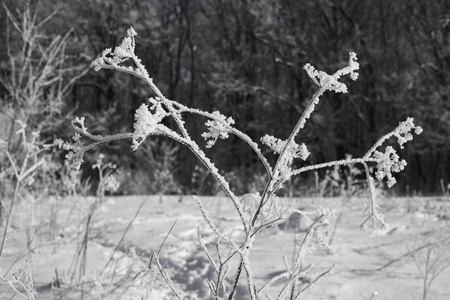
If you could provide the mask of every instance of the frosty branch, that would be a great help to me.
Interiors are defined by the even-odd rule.
[[[378,140],[362,157],[328,162],[294,169],[294,161],[299,159],[305,161],[310,154],[305,143],[297,144],[295,140],[320,101],[320,97],[327,91],[338,93],[347,93],[347,86],[339,80],[344,76],[349,76],[355,81],[358,77],[359,64],[355,53],[350,51],[348,65],[331,75],[317,70],[308,63],[304,68],[308,76],[319,86],[286,141],[267,134],[261,138],[261,143],[269,147],[278,157],[273,167],[269,163],[257,144],[247,135],[234,127],[234,120],[216,111],[211,113],[188,107],[173,100],[167,99],[154,83],[141,61],[135,54],[135,40],[136,32],[131,27],[121,44],[114,49],[106,49],[92,64],[95,70],[110,69],[127,73],[142,79],[157,97],[148,99],[148,104],[142,104],[135,112],[134,132],[101,136],[90,134],[84,124],[84,118],[76,118],[72,123],[75,133],[73,143],[65,143],[64,148],[69,151],[67,157],[78,169],[83,161],[83,156],[85,152],[100,144],[119,139],[131,138],[133,151],[138,149],[148,136],[157,135],[168,137],[188,147],[211,173],[215,178],[233,204],[241,222],[244,240],[238,241],[227,235],[212,219],[200,201],[196,198],[197,205],[206,223],[214,236],[217,247],[216,259],[205,246],[202,230],[198,232],[199,242],[216,272],[217,277],[214,282],[211,278],[207,281],[214,299],[233,298],[242,272],[246,272],[249,297],[254,300],[265,288],[281,278],[286,278],[287,282],[279,293],[277,299],[286,299],[290,293],[290,299],[297,299],[303,291],[295,292],[299,277],[304,276],[308,266],[304,259],[309,253],[327,245],[323,234],[334,215],[330,210],[321,208],[311,214],[318,216],[310,221],[310,226],[305,236],[296,240],[298,248],[294,265],[290,266],[286,263],[286,272],[279,276],[275,277],[260,288],[256,287],[253,277],[249,254],[252,249],[256,234],[264,227],[275,224],[281,220],[286,213],[293,211],[289,204],[280,200],[276,195],[282,184],[291,178],[304,172],[341,165],[346,165],[358,163],[363,165],[370,195],[367,207],[368,216],[363,225],[371,219],[373,226],[379,221],[383,226],[385,222],[383,215],[379,213],[374,191],[374,176],[379,180],[386,179],[388,187],[392,187],[395,183],[394,173],[402,171],[407,163],[400,158],[392,146],[385,147],[384,152],[378,150],[388,139],[395,137],[401,147],[413,138],[412,133],[420,134],[423,129],[415,125],[412,118],[400,123],[398,127]],[[190,137],[182,115],[186,113],[193,114],[206,119],[206,130],[201,136],[207,141],[206,148],[211,148],[219,138],[227,139],[231,133],[243,140],[256,154],[269,176],[264,189],[260,194],[245,195],[241,200],[232,191],[228,183],[197,143]],[[230,260],[237,254],[240,260],[229,290],[226,283]],[[179,291],[175,291],[167,273],[158,265],[161,273],[177,298],[182,297]],[[244,209],[241,203],[247,196],[255,202],[249,209]],[[176,129],[171,129],[161,122],[169,117],[175,121]],[[377,171],[373,175],[369,168],[369,164],[375,164]],[[332,271],[332,267],[314,280],[311,284]],[[82,138],[88,139],[88,143],[83,143]],[[218,247],[225,242],[226,248]]]

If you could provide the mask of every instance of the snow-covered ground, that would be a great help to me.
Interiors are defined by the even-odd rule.
[[[29,225],[30,215],[29,204],[22,202],[17,205],[1,263],[2,274],[16,272],[25,265],[25,259],[31,257],[32,272],[38,293],[35,299],[81,299],[83,289],[83,299],[169,299],[171,292],[162,282],[159,273],[148,270],[152,254],[159,249],[172,225],[177,222],[160,251],[160,261],[179,290],[189,291],[190,296],[185,299],[209,299],[205,278],[214,278],[214,271],[209,266],[207,258],[199,248],[197,240],[197,226],[206,227],[198,208],[190,196],[180,197],[164,196],[161,203],[159,196],[123,196],[108,198],[91,218],[85,264],[82,243],[90,205],[96,200],[92,197],[86,198],[43,199],[35,202],[32,209],[33,225]],[[304,294],[303,299],[422,299],[423,278],[416,263],[409,256],[382,269],[386,264],[410,251],[431,234],[430,228],[449,221],[434,216],[450,203],[450,199],[412,198],[394,198],[383,200],[382,207],[390,227],[385,231],[370,229],[363,233],[359,227],[363,219],[363,199],[353,199],[348,203],[342,199],[320,199],[285,199],[298,208],[311,208],[317,205],[329,207],[342,216],[337,225],[330,251],[321,250],[307,257],[312,264],[311,276],[318,275],[336,263],[334,273],[326,276]],[[263,231],[257,238],[251,256],[251,263],[256,283],[260,287],[272,277],[284,271],[283,255],[292,258],[295,230],[272,228]],[[227,198],[203,197],[202,202],[218,224],[232,235],[238,236],[240,232],[238,218]],[[450,269],[446,269],[432,284],[427,299],[450,299]],[[3,283],[0,287],[0,299],[9,299],[14,294],[9,286]],[[248,299],[244,275],[235,299]],[[118,247],[117,246],[129,224],[142,202],[143,206]],[[269,294],[276,295],[281,286],[281,281],[268,289]],[[450,261],[450,249],[447,250],[439,263]],[[80,279],[80,269],[85,268],[85,275]],[[152,270],[157,264],[152,259]]]

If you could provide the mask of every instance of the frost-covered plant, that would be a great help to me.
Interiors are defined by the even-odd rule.
[[[398,127],[380,139],[360,158],[350,158],[298,168],[294,168],[294,160],[307,160],[309,152],[305,142],[297,143],[296,139],[314,110],[324,92],[347,93],[347,86],[339,80],[348,74],[355,81],[358,76],[359,64],[355,53],[351,52],[347,66],[330,75],[307,64],[304,69],[318,87],[288,138],[284,140],[266,134],[260,142],[272,150],[279,156],[274,166],[270,165],[255,141],[235,127],[233,119],[216,111],[211,113],[188,107],[165,97],[150,77],[145,67],[135,53],[135,30],[131,27],[121,44],[114,49],[106,49],[92,64],[95,70],[111,69],[127,73],[142,79],[156,95],[140,106],[135,114],[134,132],[108,135],[92,135],[84,124],[84,118],[76,118],[72,123],[75,132],[74,143],[65,143],[64,148],[69,151],[67,157],[78,169],[83,161],[84,152],[100,144],[119,139],[132,138],[131,147],[135,150],[150,136],[158,135],[170,138],[188,147],[215,178],[234,206],[242,228],[238,238],[216,224],[198,198],[195,198],[208,229],[199,228],[198,239],[201,247],[207,256],[215,272],[215,278],[206,278],[212,299],[233,299],[241,276],[245,272],[247,281],[247,289],[251,299],[256,299],[266,291],[267,287],[282,279],[284,280],[276,299],[298,299],[304,291],[325,275],[332,271],[332,266],[316,278],[308,279],[306,285],[301,285],[308,273],[309,266],[306,262],[306,256],[313,251],[327,246],[327,228],[335,216],[328,208],[320,208],[316,211],[308,212],[293,209],[290,204],[279,199],[276,194],[285,182],[304,172],[342,165],[359,164],[363,165],[370,195],[365,212],[368,215],[361,227],[366,228],[368,223],[376,226],[379,222],[384,227],[386,223],[377,203],[375,195],[374,176],[380,180],[385,179],[389,188],[396,183],[393,174],[405,169],[406,164],[391,146],[381,149],[382,144],[392,137],[396,137],[400,146],[413,138],[412,133],[419,134],[423,130],[414,124],[412,117],[400,123]],[[198,144],[189,135],[182,115],[187,113],[206,118],[206,131],[202,135],[207,141],[206,148],[211,148],[219,138],[226,139],[230,134],[234,134],[250,146],[259,158],[267,174],[267,181],[263,190],[240,198],[232,190],[229,184]],[[305,235],[298,235],[295,241],[297,246],[295,256],[291,263],[285,258],[286,271],[261,286],[256,285],[249,255],[253,249],[254,241],[261,229],[278,223],[289,213],[295,211],[305,217],[310,225]],[[175,287],[168,274],[158,265],[164,279],[177,298],[182,298],[184,294]],[[172,130],[161,122],[166,118],[173,118],[177,128]],[[236,268],[232,269],[230,261],[236,257],[239,261]],[[212,240],[216,250],[212,252],[206,243]],[[371,173],[369,165],[373,165],[377,168],[375,174]],[[81,138],[88,138],[90,142],[84,143]],[[242,203],[251,203],[244,207]],[[155,253],[155,258],[158,263],[158,257]]]
[[[27,260],[25,267],[19,269],[6,278],[0,275],[0,280],[8,284],[13,291],[23,299],[32,300],[36,299],[37,292],[34,286],[34,282],[31,267],[31,260]]]
[[[16,120],[21,120],[36,130],[43,132],[53,131],[58,125],[55,121],[62,113],[64,99],[77,79],[85,75],[89,69],[81,70],[80,66],[68,66],[67,61],[66,45],[73,30],[68,31],[64,36],[48,36],[44,29],[45,25],[52,19],[56,12],[54,11],[39,21],[38,10],[32,6],[30,1],[26,1],[25,8],[21,11],[12,11],[4,4],[7,17],[6,28],[6,44],[7,58],[2,63],[2,71],[0,75],[0,85],[5,93],[0,102],[2,106],[0,110],[6,113],[11,119],[13,124]],[[8,150],[13,150],[14,126],[11,126],[7,133]]]
[[[0,101],[0,114],[4,120],[1,125],[0,139],[4,139],[0,151],[0,219],[5,224],[0,251],[1,256],[12,210],[18,197],[22,199],[29,191],[38,192],[42,199],[53,192],[56,194],[58,186],[49,182],[56,174],[57,159],[50,160],[50,156],[57,157],[41,139],[39,135],[48,137],[64,122],[62,117],[64,98],[69,94],[74,83],[77,79],[87,73],[88,69],[82,71],[78,66],[68,64],[68,56],[66,48],[72,29],[63,36],[57,35],[50,36],[45,28],[57,11],[52,12],[42,18],[38,10],[39,5],[35,5],[30,1],[15,1],[14,6],[19,6],[24,8],[10,10],[3,0],[2,6],[6,19],[4,23],[5,33],[5,39],[3,45],[5,55],[2,59],[2,65],[0,73],[0,87],[2,91]],[[37,226],[33,219],[37,199],[28,196],[26,200],[29,216],[27,220],[27,234],[36,233]],[[80,74],[76,78],[73,74]]]
[[[413,260],[416,267],[422,278],[422,299],[424,300],[428,299],[428,294],[430,293],[432,285],[436,280],[446,269],[450,268],[450,259],[448,255],[450,244],[450,235],[448,231],[449,219],[439,220],[432,220],[437,216],[428,215],[422,220],[417,222],[416,226],[417,231],[412,239],[407,244],[408,252],[402,257],[405,259],[409,258]],[[448,214],[450,206],[446,206]],[[440,210],[445,210],[443,206]]]
[[[99,172],[99,183],[97,189],[96,197],[94,201],[90,206],[83,221],[85,223],[83,232],[81,234],[81,243],[79,243],[71,265],[72,272],[71,279],[73,281],[77,277],[78,282],[82,282],[83,277],[85,276],[86,268],[86,261],[88,245],[90,238],[94,216],[99,206],[105,202],[105,192],[116,192],[120,185],[113,172],[116,168],[116,165],[110,162],[106,163],[102,160],[106,157],[102,153],[98,154],[96,163],[91,167]],[[82,296],[83,298],[84,289],[82,288]]]
[[[8,176],[13,178],[15,182],[13,195],[9,195],[11,199],[8,210],[5,216],[5,221],[0,248],[0,259],[4,249],[6,240],[7,233],[14,206],[16,202],[24,191],[35,183],[35,178],[38,173],[38,171],[44,169],[47,162],[45,154],[52,148],[56,147],[62,143],[59,139],[49,145],[41,141],[38,130],[30,133],[26,131],[27,125],[23,122],[17,119],[17,123],[20,125],[20,129],[16,133],[19,137],[21,148],[13,155],[8,151],[6,142],[0,139],[0,160],[6,161],[7,168],[2,171]],[[6,207],[7,203],[2,198],[2,203],[1,205]]]
[[[400,256],[393,259],[376,270],[378,271],[390,268],[389,272],[400,269],[404,266],[413,264],[416,268],[422,280],[422,299],[426,300],[431,290],[432,284],[436,282],[438,278],[443,276],[444,271],[450,268],[450,258],[449,254],[450,244],[450,233],[448,229],[450,224],[450,204],[435,202],[426,202],[428,203],[412,216],[411,225],[411,236],[406,239],[404,244],[407,251]]]
[[[34,206],[34,200],[24,196],[27,191],[35,186],[39,180],[39,173],[44,172],[49,163],[48,157],[51,149],[56,148],[62,141],[57,140],[53,143],[49,144],[41,141],[39,131],[27,132],[27,124],[19,120],[15,120],[19,125],[19,129],[16,134],[20,143],[16,153],[11,153],[8,149],[8,143],[0,139],[0,160],[2,163],[1,173],[3,178],[11,178],[14,183],[14,192],[1,200],[1,206],[5,208],[4,221],[2,218],[2,236],[0,244],[0,260],[6,247],[6,243],[8,238],[8,232],[16,203],[20,199],[26,200],[28,217],[27,232],[27,249],[26,256],[30,255],[34,252],[35,248],[32,242],[35,237],[33,232]],[[0,274],[0,279],[8,284],[17,294],[26,299],[35,299],[36,292],[34,286],[31,268],[31,261],[28,260],[25,268],[21,268],[17,272],[10,275],[11,266],[4,274]]]
[[[92,167],[93,169],[97,169],[99,174],[99,183],[97,189],[97,196],[100,197],[101,201],[104,199],[106,192],[110,192],[112,193],[116,192],[119,188],[120,184],[116,177],[113,173],[117,166],[111,162],[105,163],[103,162],[104,154],[100,153],[97,157],[97,161]]]

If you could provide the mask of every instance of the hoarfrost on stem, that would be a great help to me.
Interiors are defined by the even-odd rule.
[[[211,148],[219,138],[223,139],[227,139],[231,130],[231,125],[234,124],[234,120],[230,117],[227,118],[218,111],[213,111],[213,115],[217,120],[209,120],[204,124],[208,127],[208,132],[203,132],[202,136],[207,142],[206,148]]]
[[[305,144],[303,142],[300,146],[294,142],[293,142],[289,149],[287,149],[290,159],[299,158],[302,160],[306,160],[310,153],[307,148]],[[261,142],[271,148],[274,152],[275,153],[279,154],[282,152],[286,145],[286,141],[281,140],[270,135],[266,135],[261,138]]]
[[[152,113],[146,104],[143,104],[136,110],[135,115],[134,132],[132,138],[132,147],[135,151],[139,146],[146,138],[150,134],[155,133],[159,128],[161,131],[165,131],[166,127],[160,123],[163,118],[167,115],[166,111],[162,108],[161,103],[151,97],[150,101],[154,105],[150,108],[156,112]]]
[[[290,284],[305,276],[308,268],[304,260],[305,255],[320,248],[327,247],[327,232],[330,221],[336,216],[327,209],[320,208],[318,212],[311,213],[292,209],[290,205],[279,200],[275,193],[285,181],[303,172],[336,166],[359,163],[363,164],[369,188],[370,200],[366,210],[369,215],[363,225],[371,220],[373,224],[378,221],[385,225],[384,216],[378,212],[374,182],[374,176],[380,180],[386,178],[389,188],[396,184],[393,174],[405,169],[406,161],[401,159],[392,146],[388,146],[383,151],[377,150],[388,138],[395,137],[401,147],[413,138],[412,132],[420,135],[422,128],[414,125],[412,117],[400,123],[398,127],[378,140],[361,158],[351,158],[311,165],[294,170],[294,159],[306,160],[310,153],[304,143],[296,144],[295,139],[310,117],[324,92],[328,90],[338,93],[347,93],[347,86],[338,80],[343,76],[348,75],[355,81],[358,77],[359,64],[355,53],[350,52],[348,64],[331,75],[317,70],[310,64],[306,64],[304,68],[309,76],[319,87],[302,114],[288,138],[283,140],[267,134],[260,140],[279,156],[273,168],[254,141],[244,133],[233,127],[234,121],[231,117],[226,117],[217,111],[210,113],[187,107],[175,101],[167,99],[153,82],[141,61],[134,52],[136,31],[131,27],[119,46],[113,49],[106,49],[92,64],[96,71],[103,68],[121,71],[138,77],[147,83],[157,97],[149,99],[150,105],[142,104],[135,112],[134,132],[102,136],[90,134],[84,124],[84,118],[77,118],[71,123],[76,131],[73,144],[65,143],[63,147],[71,152],[67,155],[79,168],[83,159],[83,153],[101,143],[124,138],[132,138],[132,147],[135,151],[149,135],[162,135],[173,139],[189,148],[213,175],[233,203],[242,223],[245,240],[237,242],[214,223],[198,199],[194,197],[207,224],[217,237],[217,250],[221,239],[227,243],[229,252],[224,260],[220,257],[225,253],[218,253],[218,260],[214,261],[209,254],[205,244],[200,243],[222,281],[226,276],[223,270],[229,267],[227,263],[235,254],[239,255],[241,262],[237,270],[234,284],[229,298],[233,297],[242,270],[247,273],[249,293],[252,300],[267,286],[282,278],[289,279],[277,299],[286,299]],[[248,194],[240,199],[234,194],[227,181],[195,141],[190,137],[181,114],[189,113],[208,118],[205,124],[207,129],[201,136],[207,141],[206,148],[211,148],[219,138],[228,139],[230,132],[245,141],[255,152],[263,163],[269,178],[262,194]],[[266,285],[258,291],[254,282],[249,257],[256,233],[263,228],[279,222],[287,212],[296,212],[309,221],[309,229],[303,237],[297,236],[298,251],[291,267],[285,260],[287,272],[274,278]],[[208,281],[212,292],[216,295],[221,286],[225,290],[225,283]],[[155,256],[161,273],[178,298],[178,293]],[[173,130],[160,123],[166,117],[172,117],[177,127]],[[92,143],[84,146],[80,140],[82,136],[91,139]],[[118,185],[114,177],[107,177],[112,188]],[[369,167],[369,163],[378,166],[375,175]],[[316,278],[315,282],[331,271],[333,267]],[[198,229],[199,240],[203,239],[202,229]],[[316,218],[308,218],[313,215],[320,215]],[[293,297],[298,298],[303,290]]]
[[[338,81],[341,77],[349,74],[353,81],[358,78],[358,73],[355,71],[359,70],[359,64],[357,61],[357,55],[353,52],[349,52],[349,61],[348,66],[338,70],[332,75],[330,75],[325,72],[316,70],[311,64],[307,63],[304,68],[308,75],[315,83],[321,87],[323,87],[327,90],[334,91],[337,93],[348,93],[347,87],[345,84]]]

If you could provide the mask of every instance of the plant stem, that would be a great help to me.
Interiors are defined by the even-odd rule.
[[[243,265],[243,263],[242,258],[235,277],[235,280],[232,287],[231,292],[228,298],[228,300],[233,300],[234,296],[239,280],[242,271]]]
[[[0,247],[0,258],[1,260],[2,253],[5,245],[7,232],[9,225],[10,220],[13,209],[14,204],[19,192],[20,188],[20,181],[17,181],[15,188],[14,195],[12,199],[11,204],[9,209],[8,214],[6,218],[5,226],[3,234],[2,241]]]

